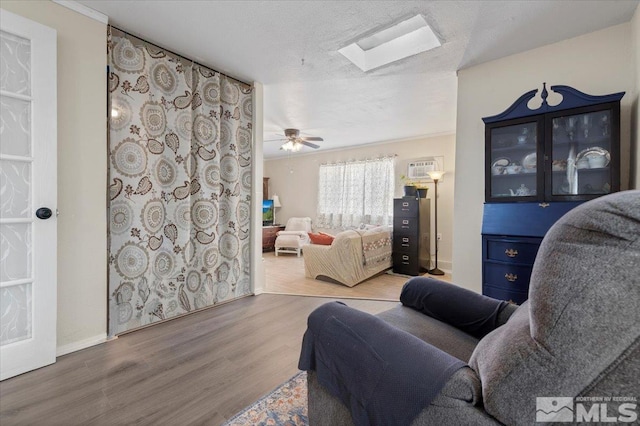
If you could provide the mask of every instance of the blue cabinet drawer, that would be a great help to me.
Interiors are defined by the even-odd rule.
[[[486,247],[487,259],[500,261],[504,262],[526,264],[533,265],[539,246],[541,240],[535,239],[527,239],[533,241],[524,241],[522,239],[496,238],[490,237],[486,239]]]
[[[515,303],[519,305],[526,301],[528,297],[528,292],[518,291],[511,290],[484,285],[483,288],[483,294],[489,297],[510,302]]]
[[[483,284],[514,291],[528,292],[528,287],[532,269],[531,266],[527,266],[507,264],[486,262],[485,265]]]

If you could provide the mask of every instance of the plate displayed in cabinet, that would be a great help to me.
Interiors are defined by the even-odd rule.
[[[552,165],[552,171],[566,171],[567,165],[567,160],[561,159],[563,160],[553,160]]]
[[[493,176],[500,175],[506,173],[506,169],[509,164],[510,164],[511,160],[505,157],[503,157],[495,160],[492,164],[491,170]]]
[[[510,158],[502,157],[497,159],[492,163],[492,167],[502,166],[503,167],[508,166],[511,162]]]
[[[536,160],[537,156],[535,151],[528,154],[524,157],[522,161],[522,166],[525,174],[526,173],[534,173],[536,172],[536,168],[537,162]]]
[[[589,169],[606,167],[610,161],[610,156],[609,152],[605,149],[600,147],[592,147],[584,150],[577,154],[575,161],[577,165],[579,162],[585,166],[579,168],[587,168],[586,166],[587,164]]]

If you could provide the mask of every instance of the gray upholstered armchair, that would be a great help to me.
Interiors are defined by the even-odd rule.
[[[538,253],[531,278],[528,301],[518,307],[488,298],[449,284],[422,277],[412,279],[406,284],[401,297],[402,305],[374,317],[335,303],[324,305],[310,315],[299,366],[308,371],[309,395],[309,419],[311,425],[383,424],[439,425],[482,424],[532,424],[539,420],[550,420],[555,414],[577,420],[598,420],[603,408],[589,397],[613,397],[606,404],[606,416],[628,422],[638,418],[637,401],[627,399],[640,397],[640,222],[640,191],[628,191],[599,198],[575,208],[556,223],[546,235]]]

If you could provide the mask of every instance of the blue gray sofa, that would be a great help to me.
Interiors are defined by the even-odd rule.
[[[561,400],[541,400],[537,398],[568,398],[572,406],[557,415],[577,416],[579,404],[583,415],[593,407],[589,397],[613,397],[606,404],[607,415],[624,421],[637,420],[638,406],[631,398],[640,398],[640,191],[624,191],[587,202],[566,214],[547,233],[539,250],[532,273],[528,301],[518,307],[486,298],[459,287],[424,278],[412,279],[405,287],[401,301],[408,300],[405,304],[374,316],[333,304],[327,304],[311,314],[299,365],[308,371],[308,404],[310,425],[389,425],[534,424],[537,416],[547,416],[554,408],[545,404]],[[592,411],[586,413],[593,420],[602,414]],[[423,296],[414,294],[421,286],[426,290]]]

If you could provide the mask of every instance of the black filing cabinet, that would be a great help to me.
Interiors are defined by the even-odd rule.
[[[419,275],[420,271],[429,269],[430,256],[429,252],[430,242],[430,199],[405,197],[400,199],[394,199],[393,255],[393,272],[401,274],[415,276]]]

